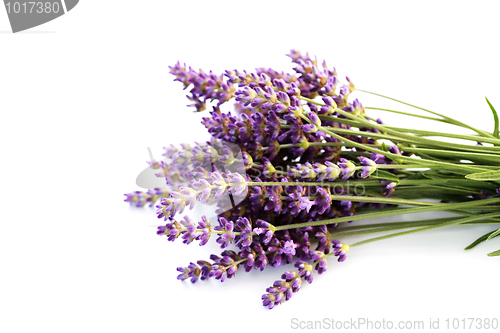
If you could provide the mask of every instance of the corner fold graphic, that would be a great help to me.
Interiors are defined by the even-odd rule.
[[[64,0],[66,5],[67,12],[68,12],[76,6],[79,2],[79,0]]]

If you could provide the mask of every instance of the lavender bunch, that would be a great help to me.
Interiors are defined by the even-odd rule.
[[[258,68],[253,72],[228,70],[220,74],[195,70],[179,63],[170,68],[171,74],[189,90],[188,98],[197,112],[212,108],[201,120],[211,137],[207,142],[165,147],[164,160],[149,162],[158,177],[164,178],[168,188],[126,194],[126,201],[135,206],[156,205],[156,215],[166,223],[158,227],[157,234],[173,241],[180,239],[186,244],[197,242],[203,246],[213,237],[224,252],[208,256],[211,261],[199,260],[179,269],[178,279],[194,282],[214,278],[223,282],[234,277],[239,268],[245,271],[292,264],[297,269],[287,271],[267,289],[262,298],[263,305],[270,309],[288,300],[301,289],[303,280],[312,283],[314,274],[320,275],[326,271],[328,257],[335,256],[339,262],[345,261],[350,249],[380,240],[453,225],[499,224],[500,141],[498,115],[488,100],[496,121],[493,133],[477,129],[447,116],[357,88],[349,77],[343,84],[336,70],[293,49],[288,55],[294,66],[292,73],[278,72],[269,68]],[[476,134],[443,133],[390,126],[368,115],[368,110],[376,110],[451,124]],[[446,211],[455,213],[461,217],[406,222],[348,225],[356,220],[429,211]],[[432,117],[375,107],[366,107],[356,98],[350,96],[356,92],[373,94],[411,106],[433,115]],[[196,223],[188,215],[180,216],[199,202],[215,206],[216,216],[204,216]],[[386,234],[352,244],[343,241],[348,237],[376,233]],[[500,235],[498,228],[472,243],[467,249]],[[437,140],[436,137],[461,139],[470,143],[453,143]],[[496,256],[500,254],[497,250],[489,255]]]

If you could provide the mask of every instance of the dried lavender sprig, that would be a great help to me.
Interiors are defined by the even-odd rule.
[[[288,271],[283,273],[280,280],[275,281],[272,286],[266,289],[266,294],[262,295],[263,306],[272,309],[277,305],[281,304],[282,302],[290,300],[293,294],[298,292],[302,284],[302,280],[300,276],[297,272],[293,271]]]

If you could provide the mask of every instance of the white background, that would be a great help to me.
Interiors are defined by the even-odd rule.
[[[372,320],[410,321],[439,319],[443,330],[446,318],[499,317],[497,290],[500,270],[499,259],[485,256],[500,247],[497,238],[469,252],[462,248],[494,227],[455,227],[378,242],[353,249],[345,263],[329,262],[329,271],[301,289],[291,300],[270,311],[261,306],[260,296],[288,267],[248,273],[240,271],[233,280],[203,282],[193,285],[176,280],[176,268],[221,251],[213,242],[205,247],[169,242],[155,233],[158,222],[152,209],[133,209],[123,202],[124,194],[138,189],[134,178],[145,168],[150,146],[158,157],[162,146],[172,143],[203,141],[209,137],[200,122],[203,115],[192,113],[179,83],[173,81],[167,67],[178,61],[218,73],[226,69],[249,69],[266,66],[291,72],[293,66],[285,55],[292,47],[327,60],[328,66],[335,66],[341,76],[347,75],[361,88],[382,93],[441,112],[490,132],[494,126],[484,96],[500,109],[499,1],[325,1],[203,2],[84,0],[67,15],[23,33],[11,34],[6,12],[0,8],[0,140],[1,144],[0,277],[0,332],[171,332],[182,329],[189,331],[290,331],[292,317],[302,321],[330,319],[341,320],[363,317]],[[372,114],[394,125],[444,130],[444,127],[388,114]],[[365,106],[393,107],[393,103],[356,92]],[[432,219],[437,213],[423,215]]]

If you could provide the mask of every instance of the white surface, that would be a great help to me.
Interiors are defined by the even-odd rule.
[[[163,332],[204,330],[285,332],[291,330],[291,319],[308,320],[367,318],[371,320],[412,321],[439,319],[443,329],[445,318],[499,317],[498,305],[493,295],[498,285],[499,259],[485,256],[500,247],[497,239],[466,253],[461,249],[493,227],[474,228],[457,227],[383,241],[353,249],[345,263],[329,262],[329,271],[271,312],[262,307],[260,297],[287,267],[238,274],[224,283],[213,281],[193,285],[176,281],[176,268],[221,251],[212,242],[205,247],[168,242],[154,233],[158,222],[152,209],[132,209],[123,202],[123,194],[137,189],[134,178],[146,167],[148,145],[156,152],[165,144],[205,140],[208,136],[200,122],[202,114],[192,114],[180,86],[167,71],[177,60],[205,70],[250,69],[264,66],[291,71],[292,66],[285,54],[293,47],[326,60],[343,76],[348,75],[361,88],[382,93],[450,115],[487,131],[494,127],[484,96],[500,109],[498,1],[464,2],[374,2],[215,2],[115,1],[83,1],[65,16],[24,33],[10,35],[6,12],[0,9],[0,111],[0,139],[2,143],[0,233],[0,332]],[[390,124],[432,128],[426,123],[380,114]],[[360,94],[359,98],[367,106],[394,106],[386,101]]]

